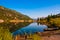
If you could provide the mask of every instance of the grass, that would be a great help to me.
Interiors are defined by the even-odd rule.
[[[13,40],[13,37],[11,33],[10,33],[8,29],[4,29],[3,27],[0,27],[0,40]]]

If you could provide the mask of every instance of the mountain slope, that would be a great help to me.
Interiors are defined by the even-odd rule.
[[[6,22],[0,23],[0,29],[2,26],[5,30],[6,29],[8,28],[10,32],[13,32],[17,30],[30,24],[31,23],[24,23],[26,22],[22,23],[10,23],[9,20],[19,19],[20,21],[20,19],[27,20],[32,19],[26,15],[20,14],[22,13],[17,12],[14,10],[9,9],[2,6],[0,6],[0,21],[1,19],[5,21]]]
[[[14,10],[9,9],[2,6],[0,6],[0,19],[7,20],[19,19],[24,19],[22,20],[27,19],[32,19],[26,15],[20,14],[22,13],[17,12]]]

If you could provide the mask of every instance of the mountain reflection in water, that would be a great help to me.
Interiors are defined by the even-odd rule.
[[[19,29],[29,25],[31,23],[27,23],[23,22],[25,23],[0,23],[0,29],[2,27],[6,29],[8,28],[10,32],[14,32]]]
[[[31,24],[22,28],[21,28],[18,30],[14,32],[13,31],[13,35],[21,34],[22,35],[26,33],[28,34],[32,33],[32,34],[36,32],[43,32],[46,27],[47,29],[47,26],[45,25],[39,25],[36,23],[31,23]]]

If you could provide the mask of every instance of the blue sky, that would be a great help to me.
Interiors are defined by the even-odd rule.
[[[32,18],[42,17],[46,17],[48,15],[52,13],[53,14],[55,14],[60,13],[60,0],[0,0],[0,5],[8,8],[13,9],[17,11],[22,13],[23,14],[30,16]]]

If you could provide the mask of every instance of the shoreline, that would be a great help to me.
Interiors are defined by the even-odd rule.
[[[41,40],[60,40],[60,35],[52,35],[48,37],[48,36],[41,37]]]

